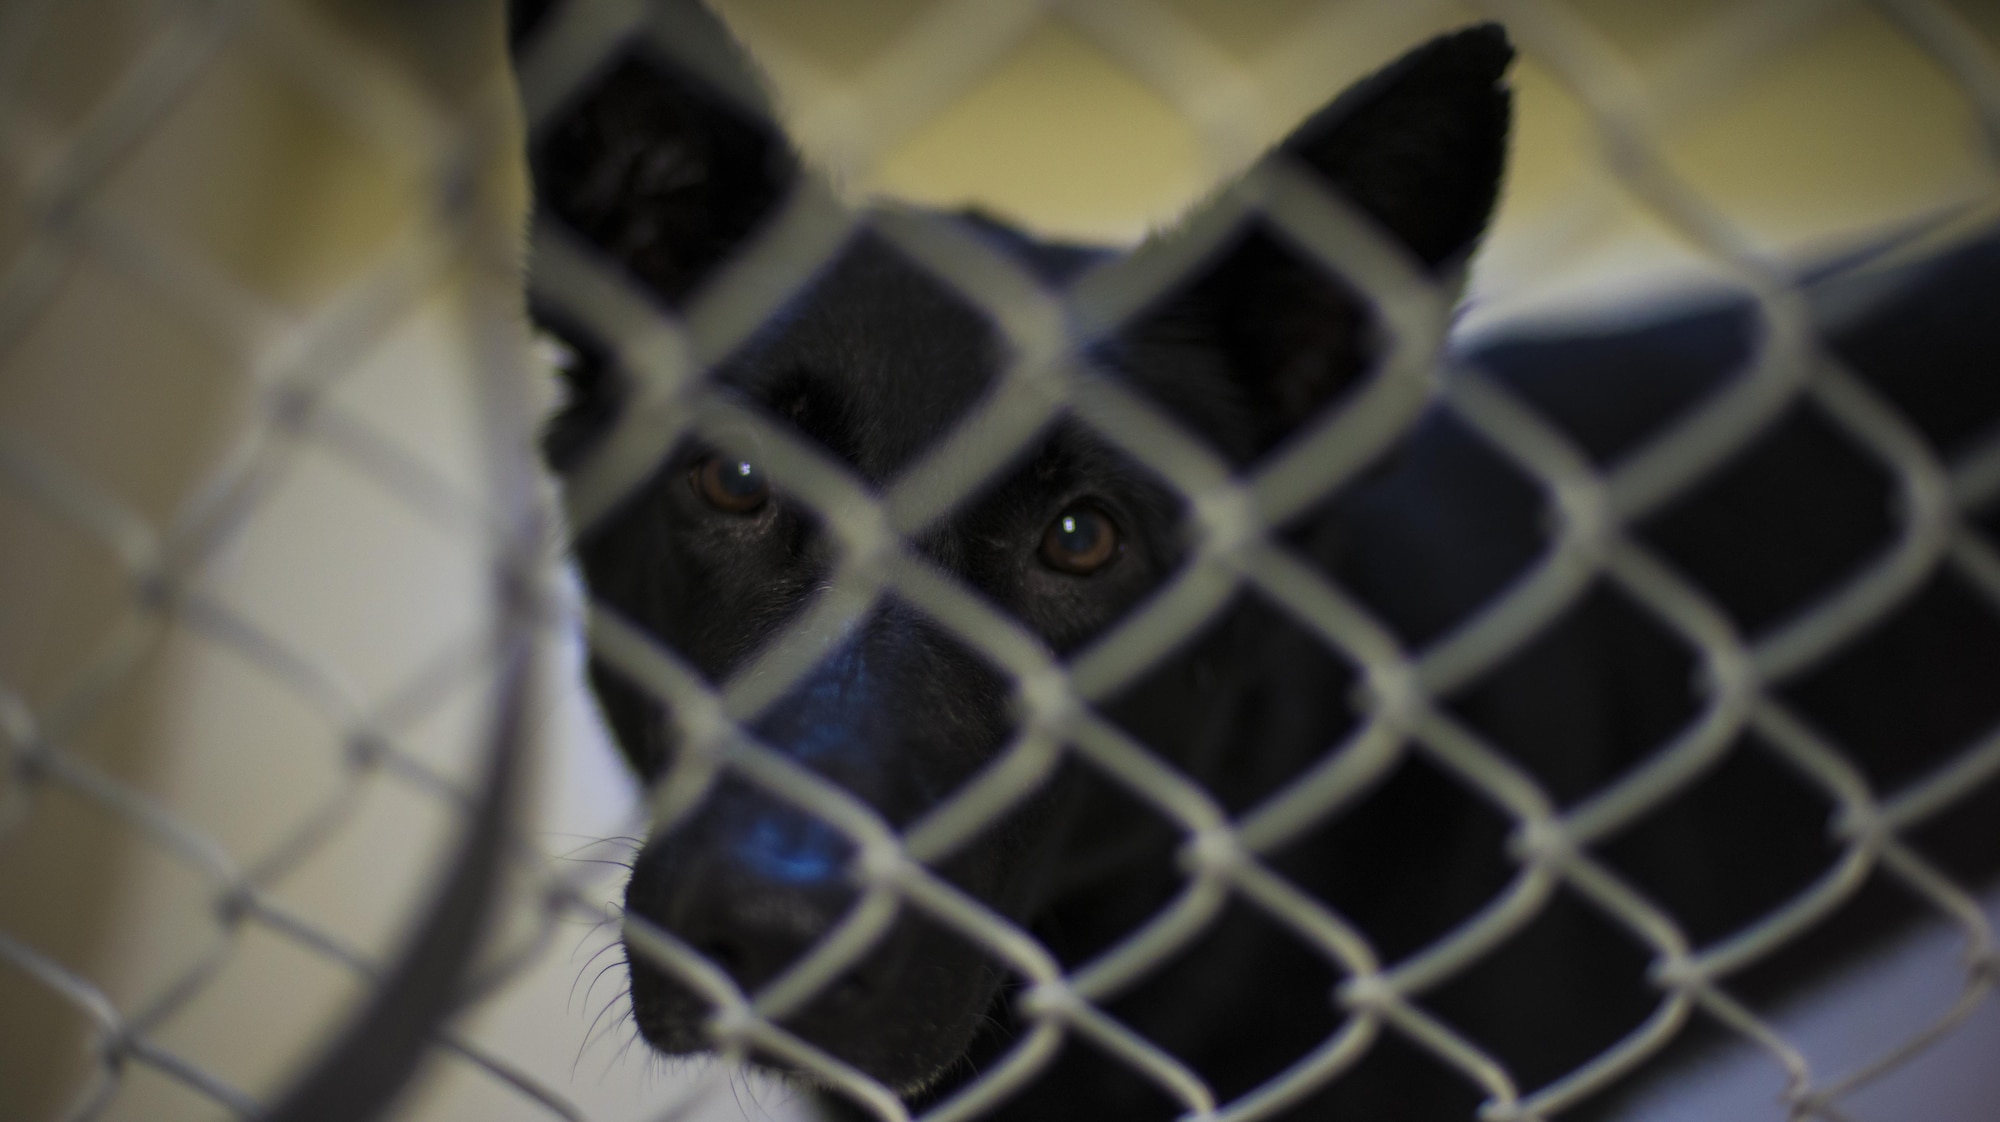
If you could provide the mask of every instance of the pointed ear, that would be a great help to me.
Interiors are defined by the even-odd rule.
[[[799,162],[773,123],[748,59],[715,17],[695,0],[657,2],[651,23],[670,51],[641,38],[614,58],[573,97],[550,112],[531,143],[531,164],[539,211],[567,226],[631,272],[671,308],[684,304],[708,275],[771,215],[798,174]],[[534,38],[559,41],[566,29],[556,20],[586,6],[570,4]],[[524,72],[535,64],[536,41],[521,60]]]
[[[1501,82],[1514,53],[1502,28],[1488,23],[1435,39],[1351,88],[1296,130],[1280,148],[1370,216],[1432,273],[1441,275],[1468,255],[1488,222],[1500,186],[1510,117],[1510,93]],[[1214,402],[1166,403],[1194,419],[1240,460],[1266,451],[1368,373],[1377,351],[1372,307],[1356,290],[1270,232],[1255,226],[1137,325],[1123,342],[1132,356],[1198,340],[1215,350],[1238,399],[1227,409]]]
[[[1511,113],[1511,92],[1500,83],[1515,54],[1501,26],[1484,24],[1434,39],[1352,87],[1298,128],[1281,149],[1306,164],[1394,235],[1425,264],[1436,269],[1468,254],[1489,220],[1501,184]]]
[[[564,102],[548,108],[529,145],[539,221],[562,225],[614,261],[669,308],[680,309],[733,253],[773,216],[799,173],[799,162],[775,126],[753,66],[723,26],[698,0],[653,0],[647,25],[655,39],[640,39],[618,53]],[[563,472],[582,464],[614,426],[632,391],[606,346],[581,324],[534,298],[531,284],[530,316],[561,352],[562,405],[543,430],[544,455],[552,467]],[[543,0],[515,0],[518,64],[523,76],[544,77],[575,51],[575,31],[591,31],[592,4],[572,3],[551,9]]]

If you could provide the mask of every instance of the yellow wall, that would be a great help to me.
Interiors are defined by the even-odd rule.
[[[892,100],[868,101],[871,68],[893,60],[898,39],[948,7],[917,0],[855,0],[833,5],[779,0],[719,0],[718,6],[765,64],[804,146],[857,194],[880,193],[935,205],[985,205],[1051,234],[1124,241],[1175,217],[1205,190],[1355,78],[1432,33],[1480,18],[1471,7],[1454,4],[1325,4],[1304,0],[1173,0],[1160,6],[1206,47],[1205,60],[1219,77],[1247,84],[1251,92],[1204,134],[1158,85],[1150,85],[1093,39],[1088,19],[1044,17],[994,58],[974,57],[938,102],[940,112],[875,153],[842,129],[886,116]],[[1673,169],[1767,249],[1808,250],[2000,191],[1971,106],[1949,74],[1880,13],[1863,4],[1826,4],[1734,70],[1688,73],[1688,60],[1749,39],[1756,22],[1787,6],[1751,0],[1574,0],[1569,8],[1639,81],[1689,94],[1687,110],[1658,137]],[[1516,67],[1517,125],[1508,193],[1475,280],[1475,294],[1498,311],[1588,292],[1610,274],[1697,266],[1684,245],[1613,185],[1601,169],[1586,114],[1549,68],[1530,55]],[[2000,54],[2000,1],[1964,0],[1953,11],[1984,34],[1989,55]]]

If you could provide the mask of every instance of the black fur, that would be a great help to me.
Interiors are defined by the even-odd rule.
[[[678,310],[779,204],[800,169],[783,143],[663,60],[640,51],[618,60],[534,141],[540,204]],[[781,316],[712,373],[714,383],[815,441],[871,486],[890,482],[988,392],[1005,359],[1003,343],[977,312],[880,241],[863,234]],[[1381,348],[1369,303],[1270,231],[1250,229],[1091,356],[1156,400],[1240,466],[1253,464],[1367,378]],[[1011,470],[916,543],[931,560],[1026,625],[1060,656],[1079,650],[1157,588],[1186,557],[1185,516],[1175,492],[1078,423],[1051,426]],[[1546,494],[1446,412],[1434,412],[1363,478],[1282,530],[1282,538],[1421,652],[1497,595],[1548,550]],[[1632,531],[1707,590],[1752,639],[1813,604],[1884,550],[1896,534],[1890,477],[1810,404],[1798,403],[1760,439]],[[758,735],[907,826],[991,760],[1013,730],[1007,677],[913,608],[893,601],[875,612],[754,727]],[[720,682],[815,596],[830,567],[820,519],[779,492],[749,514],[706,505],[690,479],[716,451],[690,442],[577,547],[590,591]],[[1489,25],[1435,41],[1361,84],[1299,129],[1284,146],[1440,276],[1463,261],[1486,224],[1499,184],[1508,124],[1507,39]],[[1569,806],[1631,770],[1700,711],[1696,652],[1603,581],[1525,648],[1442,703]],[[1355,727],[1355,668],[1276,607],[1247,592],[1192,641],[1102,710],[1239,814],[1279,790]],[[708,954],[752,992],[804,952],[857,898],[839,871],[851,854],[839,835],[739,779],[725,779],[695,814],[638,856],[627,906]],[[1364,931],[1387,964],[1406,959],[1490,903],[1520,871],[1507,856],[1511,820],[1416,752],[1364,797],[1265,860]],[[1750,734],[1719,765],[1594,854],[1672,913],[1699,946],[1710,945],[1799,893],[1837,859],[1826,795]],[[1779,692],[1889,792],[1940,765],[2000,718],[2000,615],[1943,570],[1909,604]],[[1112,784],[1071,762],[1034,798],[944,866],[947,877],[1032,932],[1073,968],[1157,914],[1183,886],[1176,831]],[[1200,1072],[1226,1101],[1273,1077],[1342,1026],[1338,969],[1255,908],[1233,903],[1209,932],[1106,1008]],[[1527,1092],[1609,1048],[1659,1006],[1646,948],[1565,889],[1522,933],[1422,997],[1424,1008],[1506,1063]],[[786,1024],[921,1105],[941,1099],[1016,1043],[1012,981],[967,941],[908,911],[866,961]],[[1757,319],[1742,301],[1724,301],[1609,334],[1514,339],[1470,356],[1608,468],[1740,375],[1756,344]],[[1906,412],[1948,458],[1999,423],[2000,241],[1989,239],[1908,271],[1889,297],[1827,325],[1829,347]],[[1426,1120],[1469,1117],[1483,1094],[1464,1077],[1387,1031],[1358,1067],[1280,1117]],[[1171,1118],[1178,1108],[1127,1068],[1074,1041],[1002,1118]],[[1819,934],[1728,981],[1758,999],[1814,973],[1911,911],[1907,895],[1879,875]],[[571,403],[547,437],[557,467],[585,464],[624,400],[621,377],[587,335],[553,312],[544,318],[578,348]],[[1992,783],[1909,839],[1957,876],[1982,881],[2000,856]],[[644,778],[660,776],[675,751],[671,720],[644,691],[597,664],[592,681],[621,745]],[[635,956],[633,1010],[646,1039],[672,1053],[703,1048],[701,999]],[[1100,571],[1078,577],[1037,557],[1046,526],[1077,508],[1110,518],[1124,551]],[[1058,285],[1111,254],[1040,243],[988,217],[966,216],[967,226]],[[1823,308],[1852,301],[1839,273],[1817,282]]]

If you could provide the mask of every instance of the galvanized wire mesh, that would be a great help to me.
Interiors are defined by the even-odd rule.
[[[1777,688],[1841,652],[1944,568],[2000,606],[2000,557],[1971,519],[2000,493],[2000,441],[1943,459],[1895,408],[1829,355],[1795,278],[1660,158],[1656,137],[1680,113],[1755,71],[1760,51],[1836,4],[1747,7],[1663,82],[1640,82],[1588,24],[1550,0],[1488,0],[1468,10],[1504,22],[1524,52],[1555,72],[1589,110],[1605,164],[1625,189],[1750,293],[1764,332],[1753,364],[1720,393],[1607,470],[1498,377],[1454,362],[1443,347],[1455,294],[1418,270],[1354,207],[1282,157],[1255,164],[1167,251],[1137,253],[1052,287],[952,218],[906,209],[856,210],[809,173],[728,263],[672,314],[603,251],[546,214],[534,223],[531,295],[602,348],[632,385],[617,428],[564,482],[571,535],[587,535],[691,435],[727,447],[751,439],[775,486],[822,517],[839,559],[813,606],[719,687],[606,603],[585,610],[592,655],[663,702],[681,748],[649,796],[654,831],[686,818],[723,775],[748,782],[831,826],[852,843],[860,903],[800,961],[753,994],[671,932],[597,903],[573,871],[529,868],[544,908],[520,951],[481,977],[490,993],[569,916],[619,924],[631,948],[712,1002],[711,1032],[724,1064],[659,1107],[664,1119],[699,1107],[755,1049],[806,1071],[874,1117],[909,1117],[898,1095],[781,1024],[868,952],[906,909],[980,947],[1019,977],[1022,1035],[1004,1058],[923,1117],[975,1118],[1034,1080],[1068,1038],[1082,1039],[1153,1082],[1192,1118],[1265,1118],[1341,1077],[1391,1034],[1480,1088],[1487,1119],[1546,1118],[1597,1094],[1656,1057],[1697,1013],[1724,1024],[1784,1066],[1794,1116],[1841,1119],[1840,1100],[1952,1028],[1988,996],[1999,960],[1978,901],[1902,839],[2000,773],[2000,729],[1989,731],[1927,775],[1885,793],[1798,715]],[[270,49],[366,123],[440,159],[438,211],[340,305],[293,334],[247,451],[186,529],[149,527],[22,442],[0,436],[6,486],[94,533],[133,575],[136,620],[168,619],[240,648],[325,711],[350,751],[353,782],[409,781],[457,805],[466,791],[396,751],[396,732],[492,654],[474,640],[389,700],[357,705],[300,653],[175,579],[253,513],[259,485],[294,443],[326,448],[431,517],[492,541],[512,574],[533,564],[494,519],[319,399],[348,356],[469,248],[451,189],[485,133],[411,97],[382,103],[353,58],[323,53],[341,36],[256,7],[191,6],[172,21],[122,97],[34,175],[36,231],[0,290],[0,343],[34,316],[53,263],[85,244],[234,324],[259,315],[177,251],[92,217],[90,179],[224,40]],[[801,435],[719,391],[709,375],[865,229],[976,307],[1005,340],[1009,363],[995,388],[921,459],[879,490]],[[1365,295],[1389,343],[1363,389],[1244,473],[1146,397],[1093,367],[1092,349],[1255,220]],[[924,557],[911,539],[975,494],[1057,416],[1074,418],[1177,490],[1190,514],[1191,554],[1146,604],[1067,659]],[[1531,569],[1442,639],[1414,650],[1277,534],[1442,410],[1545,491],[1555,515],[1547,548]],[[893,597],[923,612],[1012,679],[1020,719],[1011,743],[968,784],[904,829],[745,729],[815,668],[831,635]],[[1895,546],[1794,617],[1750,642],[1707,593],[1628,528],[1683,495],[1804,402],[1892,475],[1900,502]],[[1238,813],[1097,710],[1209,625],[1246,589],[1269,601],[1358,669],[1360,722],[1317,765]],[[1594,586],[1608,581],[1696,653],[1708,687],[1700,714],[1615,783],[1569,806],[1440,700],[1508,663]],[[1198,29],[1149,0],[939,0],[831,104],[858,166],[885,153],[1048,15],[1064,18],[1196,123],[1218,167],[1243,162],[1241,112],[1264,79],[1208,46]],[[240,1115],[259,1105],[194,1062],[147,1045],[149,1031],[202,986],[242,924],[262,924],[372,980],[381,967],[270,903],[261,886],[342,824],[346,787],[268,859],[235,859],[62,752],[64,729],[115,685],[138,637],[116,641],[63,705],[2,707],[22,815],[43,783],[95,798],[209,875],[219,908],[215,953],[145,1010],[117,1010],[49,956],[0,934],[0,960],[66,995],[102,1023],[102,1077],[69,1113],[86,1118],[113,1094],[122,1065],[152,1064]],[[1034,937],[934,871],[1071,761],[1095,770],[1174,825],[1186,875],[1173,904],[1092,961],[1067,970]],[[1846,855],[1807,890],[1722,941],[1698,947],[1672,915],[1592,851],[1668,803],[1730,752],[1748,729],[1837,807]],[[1430,945],[1390,962],[1353,923],[1273,869],[1268,856],[1362,800],[1382,775],[1420,757],[1507,817],[1515,875],[1506,891]],[[1963,996],[1929,1031],[1856,1070],[1820,1072],[1728,984],[1731,976],[1804,937],[1876,874],[1893,877],[1964,934]],[[1102,1007],[1198,939],[1232,902],[1256,908],[1338,970],[1342,1028],[1258,1088],[1223,1102],[1197,1071]],[[1659,1005],[1643,1024],[1558,1080],[1525,1088],[1499,1059],[1425,1009],[1420,997],[1485,959],[1535,919],[1559,890],[1577,894],[1648,949]],[[717,84],[716,95],[751,115],[769,114],[764,97],[712,54],[682,4],[629,1],[556,6],[524,48],[519,72],[530,137],[552,125],[613,61],[641,47]],[[1943,3],[1885,0],[1877,6],[1961,82],[2000,149],[2000,74],[1992,48]],[[541,1084],[446,1028],[436,1038],[516,1094],[524,1116],[582,1117],[559,1090]],[[1330,5],[1323,18],[1365,26],[1417,20],[1436,5]]]

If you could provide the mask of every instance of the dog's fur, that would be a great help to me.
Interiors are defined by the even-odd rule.
[[[664,60],[636,53],[611,67],[535,139],[540,204],[676,309],[771,215],[799,168],[784,142]],[[864,233],[712,377],[717,385],[816,442],[872,486],[891,481],[988,393],[1006,356],[994,329],[942,284]],[[1246,233],[1090,355],[1245,467],[1365,382],[1381,348],[1369,302],[1261,228]],[[1188,552],[1175,492],[1078,423],[1048,428],[1010,470],[918,540],[920,551],[1065,655],[1083,648],[1172,574]],[[1505,458],[1440,410],[1355,483],[1280,534],[1420,653],[1488,604],[1548,550],[1547,495]],[[1753,639],[1809,608],[1883,551],[1896,535],[1892,478],[1812,405],[1804,404],[1633,532],[1701,585]],[[838,641],[820,666],[755,724],[759,737],[907,826],[991,761],[1012,730],[1008,679],[923,614],[893,599]],[[721,451],[688,442],[576,549],[590,591],[719,682],[813,600],[832,550],[817,517],[779,492],[744,514],[715,509],[691,480]],[[1378,222],[1425,271],[1447,278],[1474,248],[1499,189],[1509,115],[1506,37],[1488,25],[1433,42],[1355,88],[1296,132],[1283,149]],[[1569,806],[1627,773],[1700,712],[1699,657],[1663,625],[1603,581],[1522,650],[1442,703]],[[1102,710],[1237,813],[1281,789],[1356,726],[1354,667],[1274,606],[1249,593]],[[709,955],[751,992],[801,955],[854,901],[841,836],[741,780],[724,778],[692,816],[645,845],[632,871],[627,907]],[[1492,902],[1515,875],[1506,816],[1417,752],[1366,795],[1266,861],[1362,929],[1388,964],[1403,960]],[[1747,733],[1731,753],[1667,804],[1593,850],[1707,946],[1794,897],[1838,859],[1826,794]],[[2000,719],[2000,617],[1959,578],[1940,572],[1888,621],[1778,691],[1887,791],[1935,767]],[[1075,763],[941,870],[1076,967],[1153,917],[1184,886],[1173,829],[1111,783]],[[1521,934],[1423,996],[1424,1006],[1536,1089],[1604,1050],[1659,1007],[1646,947],[1565,889]],[[1226,1101],[1269,1079],[1339,1029],[1338,970],[1256,908],[1233,903],[1209,932],[1107,1008],[1204,1075]],[[1014,983],[970,943],[907,909],[875,952],[786,1024],[918,1104],[939,1099],[1015,1044]],[[1887,297],[1859,302],[1839,269],[1817,284],[1831,347],[1949,457],[2000,419],[2000,381],[1980,365],[2000,350],[2000,243],[1986,241],[1899,274]],[[1515,339],[1471,357],[1541,410],[1600,465],[1614,465],[1740,374],[1756,346],[1757,318],[1740,299],[1611,334]],[[1433,1120],[1469,1116],[1483,1092],[1389,1031],[1356,1068],[1281,1117]],[[1001,1117],[1096,1120],[1171,1117],[1173,1104],[1129,1069],[1074,1041]],[[586,462],[625,401],[625,383],[574,319],[543,309],[581,357],[547,447],[558,469]],[[1815,971],[1911,909],[1879,876],[1818,935],[1728,981],[1756,998]],[[673,722],[645,692],[602,665],[592,679],[619,742],[643,778],[658,778],[674,756]],[[702,1050],[705,1003],[662,971],[632,956],[632,1011],[645,1038],[668,1053]],[[1984,878],[1999,858],[1988,790],[1913,833],[1913,844],[1958,876]],[[1052,520],[1081,509],[1111,520],[1123,550],[1089,576],[1062,571],[1037,555]],[[1109,251],[1041,244],[990,219],[967,226],[1056,286],[1111,257]]]

